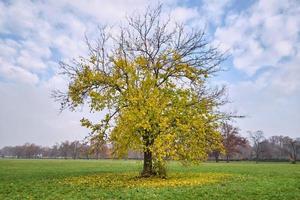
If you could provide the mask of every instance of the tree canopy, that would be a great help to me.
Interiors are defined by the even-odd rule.
[[[222,148],[221,136],[219,132],[220,120],[227,116],[218,109],[226,102],[223,97],[224,87],[209,87],[208,82],[210,77],[220,70],[219,64],[224,60],[224,55],[211,45],[205,37],[204,31],[190,28],[185,25],[174,23],[162,17],[162,6],[153,9],[149,8],[144,14],[137,14],[127,18],[127,25],[119,27],[119,34],[113,34],[108,27],[99,28],[99,37],[94,44],[86,39],[89,50],[89,56],[80,58],[71,63],[61,63],[62,73],[69,78],[69,86],[66,92],[57,91],[53,93],[56,100],[60,101],[63,108],[69,108],[73,110],[84,104],[88,105],[92,112],[106,112],[105,116],[97,123],[93,123],[84,117],[81,121],[82,125],[91,129],[91,137],[107,141],[113,145],[115,155],[120,156],[127,154],[129,150],[136,150],[144,152],[144,166],[142,176],[165,175],[165,159],[179,160],[184,162],[191,161],[197,162],[206,159],[208,153],[214,149]]]

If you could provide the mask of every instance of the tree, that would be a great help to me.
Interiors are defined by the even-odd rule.
[[[246,144],[242,146],[241,146],[236,147],[238,148],[238,153],[236,158],[242,160],[247,160],[251,159],[251,156],[252,148],[248,140],[246,140]]]
[[[91,158],[89,157],[91,152],[90,151],[90,146],[86,143],[84,143],[80,145],[80,154],[83,158],[87,159]]]
[[[185,25],[171,23],[170,20],[163,20],[161,13],[161,6],[154,9],[148,8],[145,14],[139,14],[127,18],[127,26],[120,27],[119,35],[112,35],[107,27],[100,28],[100,36],[94,45],[86,38],[89,49],[89,56],[80,58],[72,63],[61,63],[62,74],[66,75],[69,80],[69,89],[65,92],[55,90],[52,96],[61,103],[62,109],[68,108],[74,111],[78,107],[84,104],[88,105],[92,112],[106,112],[105,117],[98,123],[93,123],[84,117],[81,121],[82,125],[91,129],[91,134],[111,143],[113,147],[113,153],[120,157],[128,155],[128,150],[142,151],[144,155],[144,163],[141,175],[145,177],[156,175],[165,176],[165,159],[179,160],[183,162],[191,161],[198,162],[207,158],[207,153],[221,146],[221,136],[218,130],[221,119],[228,116],[218,110],[226,102],[223,98],[224,87],[209,87],[207,83],[209,78],[220,70],[219,64],[224,60],[224,56],[206,40],[203,30],[188,29]]]
[[[71,147],[71,145],[69,141],[64,141],[63,143],[62,141],[59,147],[60,156],[61,156],[65,159],[67,159],[69,155],[71,155],[74,149]]]
[[[229,158],[235,153],[239,153],[239,151],[238,147],[240,146],[244,146],[248,143],[247,142],[246,138],[240,136],[239,134],[239,130],[237,127],[233,127],[233,126],[225,122],[226,123],[223,123],[221,127],[221,131],[223,139],[223,144],[225,151],[226,161],[229,162]]]
[[[70,149],[72,153],[72,157],[73,159],[77,159],[78,155],[79,157],[79,153],[80,145],[81,145],[79,141],[74,141],[70,143]]]
[[[272,151],[271,149],[272,155],[272,157],[281,160],[279,159],[284,159],[286,156],[284,150],[283,143],[284,145],[284,136],[280,135],[278,136],[274,135],[276,136],[271,136],[269,139],[269,141],[272,146]]]
[[[258,162],[259,158],[262,148],[261,149],[261,144],[264,138],[264,134],[263,131],[259,130],[254,132],[249,131],[249,136],[251,141],[252,141],[255,154],[255,156],[256,164]]]
[[[261,148],[259,149],[261,149],[260,154],[261,152],[261,159],[267,160],[269,159],[273,159],[274,150],[273,146],[268,139],[264,139],[260,144]]]
[[[215,159],[216,162],[219,162],[219,158],[221,153],[220,152],[219,150],[213,150],[212,154],[211,154]]]
[[[283,140],[284,148],[289,155],[290,159],[294,165],[295,163],[296,165],[297,157],[297,152],[298,150],[296,149],[300,148],[300,141],[296,139],[293,139],[287,136],[283,138]]]
[[[55,158],[60,157],[60,145],[57,143],[51,147],[50,151],[49,155],[50,153],[50,157]]]
[[[90,151],[95,154],[95,158],[98,159],[99,159],[101,153],[101,151],[103,155],[103,151],[104,153],[106,148],[105,144],[105,140],[104,142],[103,138],[99,137],[92,137],[91,140],[91,146]]]

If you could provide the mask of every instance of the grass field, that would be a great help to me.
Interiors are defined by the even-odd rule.
[[[137,176],[143,164],[139,161],[101,160],[0,160],[0,199],[281,199],[300,199],[300,165],[285,164],[281,163],[261,163],[257,164],[248,162],[222,163],[204,163],[199,166],[195,166],[185,167],[176,162],[172,162],[168,164],[169,179],[163,180],[154,178],[150,179],[139,179]]]

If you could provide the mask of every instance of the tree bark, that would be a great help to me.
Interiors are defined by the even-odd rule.
[[[99,158],[99,151],[97,149],[96,154],[96,160],[100,159]]]
[[[144,161],[143,170],[141,176],[144,177],[149,177],[153,175],[152,157],[152,153],[148,148],[144,153]]]
[[[257,144],[256,151],[256,163],[258,163],[260,150],[260,147],[258,145],[260,144]]]
[[[296,146],[293,145],[292,148],[293,146],[293,150],[292,157],[293,155],[292,159],[293,158],[292,164],[296,164],[297,158],[297,153]]]
[[[218,162],[219,162],[219,152],[218,151],[214,151],[213,154],[215,158],[215,161]]]
[[[154,140],[149,138],[150,133],[148,132],[143,136],[143,140],[145,145],[144,153],[144,157],[143,170],[141,174],[142,177],[149,177],[155,175],[153,167],[153,160],[152,153],[150,149],[150,148],[154,141],[152,141]]]

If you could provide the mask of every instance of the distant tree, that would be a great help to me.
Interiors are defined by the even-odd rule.
[[[82,143],[80,146],[80,154],[83,158],[88,159],[90,158],[91,150],[90,151],[90,146],[86,143]]]
[[[130,150],[128,153],[128,159],[142,159],[143,157],[143,156],[142,152],[134,151]]]
[[[24,156],[25,148],[24,150],[24,145],[22,146],[17,146],[12,150],[14,150],[13,154],[17,157],[15,158],[21,158],[26,156]]]
[[[251,156],[252,148],[248,140],[246,140],[246,144],[241,146],[239,146],[237,147],[238,151],[238,154],[236,156],[237,159],[246,160],[252,159],[251,158]]]
[[[264,135],[263,131],[259,130],[254,132],[249,131],[248,134],[249,132],[249,137],[253,144],[253,145],[255,156],[256,163],[258,162],[262,149],[261,143],[264,139]]]
[[[64,141],[63,143],[62,141],[59,147],[60,156],[66,159],[67,159],[69,155],[70,155],[73,150],[71,147],[70,142],[68,141]]]
[[[72,157],[73,159],[77,159],[79,155],[80,146],[81,146],[80,142],[78,141],[74,141],[70,143],[70,150],[72,153]]]
[[[44,158],[50,158],[51,156],[51,148],[49,147],[40,147],[40,153],[41,155],[40,156]]]
[[[221,129],[222,136],[223,140],[223,143],[222,141],[225,151],[226,161],[229,162],[229,159],[233,154],[238,153],[239,153],[239,146],[245,146],[247,142],[246,138],[243,137],[239,135],[239,129],[236,127],[234,127],[226,122],[222,124]]]
[[[97,125],[86,119],[81,119],[82,125],[91,129],[93,134],[113,144],[114,154],[120,157],[127,155],[129,150],[143,151],[144,155],[144,163],[141,175],[145,177],[156,175],[165,176],[165,162],[167,157],[184,162],[199,162],[207,158],[207,153],[221,145],[221,136],[218,130],[221,119],[231,117],[219,111],[219,107],[225,103],[223,96],[224,92],[224,87],[214,88],[209,87],[209,78],[220,71],[220,64],[224,59],[224,55],[207,40],[203,30],[196,30],[181,24],[170,24],[170,20],[162,20],[161,6],[154,9],[148,8],[144,14],[138,14],[129,18],[125,27],[121,27],[117,35],[112,35],[108,29],[100,28],[100,36],[94,46],[88,39],[87,44],[89,48],[88,56],[76,60],[72,63],[61,63],[62,73],[69,78],[68,88],[67,92],[53,91],[53,97],[61,103],[62,109],[67,108],[74,110],[80,105],[85,104],[90,107],[92,111],[99,112],[107,111],[106,115]]]
[[[57,143],[51,147],[50,151],[49,155],[50,153],[50,157],[55,158],[61,157],[60,156],[60,145]]]
[[[260,143],[261,147],[261,159],[268,160],[270,160],[275,159],[273,157],[276,152],[276,149],[268,139],[265,139]]]
[[[15,147],[10,146],[6,146],[2,148],[1,151],[2,157],[10,157],[15,156],[14,152],[16,151],[14,149]]]
[[[90,152],[94,154],[96,159],[99,159],[101,155],[101,151],[102,153],[106,147],[105,146],[106,142],[100,137],[96,136],[91,138],[91,143]]]
[[[220,150],[216,150],[216,149],[212,151],[211,156],[213,156],[216,162],[219,162],[220,154],[221,156]]]
[[[269,137],[268,141],[269,141],[271,147],[269,148],[273,148],[270,151],[271,155],[272,153],[272,158],[281,159],[281,160],[286,158],[286,153],[283,146],[284,144],[284,136],[280,135],[278,136],[277,135]]]
[[[107,159],[108,158],[112,158],[113,154],[112,156],[112,148],[109,146],[111,145],[105,144],[102,149],[101,154],[100,152],[101,157]]]
[[[298,148],[300,148],[300,141],[296,139],[291,138],[287,136],[283,138],[283,142],[285,150],[287,151],[285,152],[288,152],[290,159],[294,165],[295,163],[296,165],[297,157]]]

